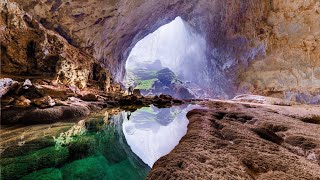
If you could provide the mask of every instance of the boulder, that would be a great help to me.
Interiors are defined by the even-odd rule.
[[[68,103],[65,101],[63,101],[59,99],[54,99],[55,102],[57,106],[68,106]]]
[[[139,89],[134,89],[133,91],[133,95],[136,96],[141,96],[141,93]]]
[[[77,95],[73,93],[68,91],[69,89],[66,90],[66,89],[53,86],[49,85],[37,85],[36,87],[38,91],[42,94],[42,96],[48,95],[52,97],[53,98],[59,98],[66,99],[69,97],[67,96],[72,96]]]
[[[52,107],[55,105],[55,101],[49,96],[44,96],[46,97],[39,98],[34,100],[33,103],[37,106],[41,108],[45,108]]]
[[[78,118],[88,116],[91,112],[88,106],[71,105],[69,106],[56,106],[49,108],[42,109],[33,107],[23,111],[22,110],[17,108],[13,108],[1,111],[1,124],[3,125],[28,124],[47,124],[65,121],[67,120],[70,121],[70,119]]]
[[[26,83],[25,85],[25,82],[22,86],[21,85],[17,91],[17,94],[21,96],[25,96],[25,97],[30,99],[39,98],[43,96],[36,86],[33,85],[29,86],[31,84]]]
[[[94,94],[90,93],[88,94],[87,94],[81,97],[81,100],[88,101],[97,101],[98,100],[98,96]]]
[[[171,99],[169,100],[173,99],[172,96],[163,94],[162,93],[159,97],[159,98],[164,99]]]
[[[19,83],[18,82],[13,80],[9,78],[4,78],[0,79],[0,98],[5,95],[11,90],[19,87]]]
[[[23,84],[23,86],[22,84],[23,89],[29,89],[32,85],[31,81],[28,79],[26,79]]]
[[[14,102],[15,99],[12,97],[8,97],[10,96],[2,98],[1,99],[1,105],[5,106],[9,105],[13,102]]]
[[[30,106],[31,102],[30,100],[23,96],[20,96],[15,102],[15,107],[19,107],[23,108],[28,107]]]

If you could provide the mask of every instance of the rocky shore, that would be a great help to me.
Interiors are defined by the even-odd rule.
[[[175,99],[170,96],[164,95],[148,97],[145,97],[138,94],[128,95],[123,91],[120,88],[108,93],[97,88],[87,88],[81,90],[75,87],[61,84],[56,84],[41,82],[34,80],[32,81],[28,79],[19,82],[8,78],[0,79],[1,89],[1,124],[4,125],[29,124],[44,124],[65,121],[75,121],[83,117],[87,116],[91,113],[105,108],[120,107],[124,110],[129,110],[133,111],[137,108],[153,104],[159,107],[163,107],[170,106],[174,104],[181,104],[182,100]]]
[[[178,146],[169,154],[158,160],[153,167],[147,179],[263,179],[320,179],[320,115],[319,106],[297,105],[273,105],[269,103],[253,102],[243,102],[227,101],[211,101],[202,103],[206,109],[190,111],[187,115],[190,121],[187,134],[183,137]]]

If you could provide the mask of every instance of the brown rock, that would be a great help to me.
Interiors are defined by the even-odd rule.
[[[209,86],[222,97],[230,97],[238,91],[278,96],[295,91],[298,97],[303,92],[317,96],[316,90],[320,88],[319,28],[319,2],[314,0],[305,1],[284,1],[252,0],[226,1],[214,0],[210,1],[204,0],[179,1],[175,2],[167,1],[162,2],[145,0],[128,3],[124,0],[114,1],[110,0],[104,1],[90,0],[86,1],[62,2],[56,7],[57,3],[44,3],[39,0],[30,1],[20,0],[12,0],[32,16],[27,15],[13,3],[2,1],[1,5],[6,6],[3,17],[0,21],[4,28],[1,32],[2,42],[2,71],[21,75],[21,71],[31,73],[35,72],[52,74],[60,83],[71,84],[80,88],[85,87],[89,76],[94,80],[102,82],[101,88],[112,91],[116,88],[110,85],[112,73],[119,81],[123,76],[125,63],[130,51],[137,42],[156,29],[180,15],[185,22],[197,32],[204,35],[207,46],[207,58],[212,66],[208,67]],[[46,30],[37,20],[41,22],[46,28],[58,32],[61,36]],[[81,13],[76,13],[69,10],[81,8]],[[101,61],[96,63],[92,61],[93,57]],[[19,42],[9,41],[16,38]],[[74,47],[81,47],[81,51]],[[104,38],[107,33],[109,38]],[[62,35],[67,41],[63,40]]]
[[[87,94],[81,97],[81,100],[88,101],[97,101],[98,100],[98,96],[94,94],[90,93],[88,94]]]
[[[35,87],[37,88],[37,89],[41,94],[42,96],[46,96],[47,95],[53,98],[59,98],[66,99],[71,93],[68,94],[68,91],[65,89],[59,88],[54,86],[46,85],[39,85]]]
[[[316,160],[318,147],[320,147],[320,130],[318,125],[311,126],[297,118],[292,118],[293,114],[298,111],[300,112],[320,114],[318,107],[262,105],[253,109],[248,106],[243,106],[242,104],[221,102],[222,101],[203,103],[207,109],[192,110],[187,115],[189,122],[187,134],[181,139],[179,144],[167,155],[159,159],[154,165],[147,179],[250,179],[316,179],[320,176],[319,167],[319,161]],[[244,123],[239,120],[240,115],[242,119],[252,119],[253,116],[258,119],[258,123],[252,124]],[[269,108],[274,109],[278,109],[281,113],[272,112]],[[281,124],[286,124],[285,128],[277,128],[284,126]],[[281,133],[277,132],[281,129]],[[298,152],[302,149],[302,153]]]
[[[55,105],[55,101],[49,96],[47,96],[33,100],[33,103],[37,106],[41,108],[45,108],[52,107]]]
[[[23,96],[20,96],[15,102],[15,107],[21,107],[22,108],[29,107],[31,103],[31,101]]]
[[[1,98],[1,105],[6,106],[12,103],[12,101],[13,103],[15,99],[12,97],[6,96],[8,97]]]
[[[20,9],[15,2],[1,1],[0,5],[3,10],[0,19],[0,26],[2,27],[0,31],[1,49],[1,73],[7,73],[17,75],[45,75],[55,79],[59,83],[68,84],[77,87],[81,89],[85,87],[88,81],[89,75],[92,70],[94,59],[91,55],[69,44],[67,40],[66,40],[56,32],[48,30],[44,27],[35,19],[21,9]],[[107,80],[109,77],[105,77]]]
[[[141,93],[139,89],[134,89],[133,91],[133,95],[136,96],[141,96]]]
[[[169,100],[173,99],[172,96],[163,94],[162,93],[159,97],[159,98],[164,99],[168,99]]]
[[[90,108],[87,106],[72,105],[68,106],[56,106],[49,108],[42,109],[38,108],[28,109],[24,111],[21,111],[21,109],[11,109],[5,110],[1,112],[1,124],[11,125],[22,124],[46,124],[59,122],[64,121],[69,121],[70,123],[70,119],[78,118],[88,116],[90,113]]]

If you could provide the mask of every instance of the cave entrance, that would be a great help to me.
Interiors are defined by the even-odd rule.
[[[143,95],[152,95],[167,94],[177,98],[187,99],[190,98],[202,98],[207,96],[204,86],[207,76],[207,62],[205,53],[206,47],[205,39],[194,31],[181,17],[178,17],[171,22],[161,27],[152,33],[140,40],[134,47],[127,58],[126,65],[126,72],[125,83],[127,88],[131,86],[140,90]]]

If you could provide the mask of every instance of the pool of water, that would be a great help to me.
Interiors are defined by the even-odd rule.
[[[149,107],[144,107],[134,112],[128,112],[117,109],[107,109],[76,123],[58,123],[50,125],[39,125],[23,127],[5,127],[1,128],[1,179],[134,179],[145,179],[153,164],[161,157],[167,154],[178,144],[180,140],[185,134],[187,130],[188,121],[185,113],[199,106],[189,105],[176,106],[169,108],[158,108],[152,105]]]

